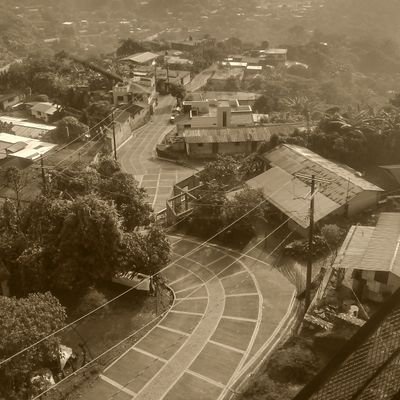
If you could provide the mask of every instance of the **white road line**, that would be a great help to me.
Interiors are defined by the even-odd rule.
[[[223,314],[222,319],[227,319],[231,320],[240,321],[256,323],[258,320],[259,319],[254,319],[238,317],[226,315],[224,315]]]
[[[180,335],[189,336],[192,334],[188,333],[178,330],[161,325],[157,325],[158,327],[163,329]]]
[[[208,342],[213,344],[224,348],[238,353],[243,354],[246,352],[244,351],[231,346],[212,340],[208,340],[210,341]]]
[[[238,275],[245,273],[249,273],[247,272],[249,271],[243,270],[236,272],[232,274],[225,276],[224,276],[220,278],[221,280],[237,276]]]
[[[141,349],[142,348],[138,347],[140,345],[140,341],[132,350],[143,354],[151,358],[156,359],[164,363],[166,363],[169,361],[166,359],[153,354]]]
[[[195,372],[189,369],[188,368],[185,372],[191,375],[209,383],[213,385],[223,389],[225,386],[221,383],[205,376],[201,374]]]
[[[189,276],[192,275],[194,275],[190,272],[188,273],[182,277],[177,279],[174,281],[168,284],[171,286],[183,280]],[[165,274],[165,271],[164,272]]]
[[[135,398],[137,393],[133,392],[117,382],[101,374],[99,376],[102,380],[106,382],[123,392],[129,395],[133,398]]]
[[[174,313],[188,315],[198,316],[202,316],[204,315],[203,313],[195,312],[183,311],[177,310],[173,310],[173,309],[169,312]]]
[[[179,303],[180,302],[191,300],[208,300],[208,297],[204,296],[199,296],[197,297],[191,297],[179,299]]]
[[[177,294],[178,294],[182,292],[193,290],[197,288],[199,288],[205,286],[204,283],[202,283],[197,285],[191,286],[190,287],[177,291],[174,292]]]
[[[233,297],[237,297],[254,296],[258,296],[258,293],[256,292],[247,292],[249,293],[244,293],[230,294],[226,294],[227,299],[228,298]]]

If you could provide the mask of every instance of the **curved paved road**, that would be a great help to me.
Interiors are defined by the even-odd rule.
[[[211,245],[202,246],[198,249],[198,242],[189,238],[173,237],[173,261],[163,274],[174,291],[176,298],[170,310],[152,330],[106,369],[90,392],[82,396],[86,400],[138,399],[143,400],[219,400],[229,393],[229,388],[239,377],[251,370],[251,366],[262,357],[274,342],[274,332],[280,328],[293,302],[293,286],[280,274],[259,257],[261,251],[251,252],[244,257],[233,251]]]

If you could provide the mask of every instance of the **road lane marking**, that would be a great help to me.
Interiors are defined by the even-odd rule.
[[[160,361],[164,363],[166,363],[169,361],[166,359],[153,354],[141,349],[140,347],[136,347],[140,345],[140,341],[134,348],[131,349],[134,351],[136,351],[145,355],[149,357]]]
[[[238,353],[243,354],[246,352],[244,351],[231,346],[213,340],[209,340],[209,343],[222,347],[231,351],[237,352]]]
[[[129,395],[133,398],[137,397],[136,396],[136,393],[128,389],[122,385],[115,381],[101,374],[99,376],[102,380],[106,382],[123,392]]]
[[[173,313],[189,315],[198,316],[202,316],[204,315],[203,313],[195,312],[183,311],[177,310],[173,310],[173,309],[169,312]]]
[[[223,315],[222,318],[223,319],[227,319],[231,320],[240,321],[256,323],[258,320],[259,319],[254,319],[239,317],[231,316],[227,315]]]
[[[195,372],[189,369],[188,368],[185,372],[197,378],[207,382],[211,384],[220,388],[224,389],[225,386],[221,383],[205,376],[201,374]]]
[[[162,325],[158,325],[158,327],[163,329],[177,334],[186,336],[190,336],[191,334],[184,332],[183,331],[171,328],[170,328]]]

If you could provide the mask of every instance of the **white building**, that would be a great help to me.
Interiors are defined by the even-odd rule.
[[[48,102],[38,102],[40,103],[36,103],[31,109],[31,112],[32,116],[45,122],[48,123],[52,118],[58,111],[58,106]]]
[[[183,103],[183,115],[177,119],[176,123],[179,130],[190,128],[198,129],[201,128],[219,128],[242,127],[254,125],[251,105],[240,105],[237,100],[226,101],[206,99],[204,100],[185,100]]]

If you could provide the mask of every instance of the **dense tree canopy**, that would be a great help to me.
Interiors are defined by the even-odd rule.
[[[32,294],[25,298],[17,299],[0,296],[0,360],[7,358],[64,326],[66,319],[65,311],[56,298],[49,293],[42,294]],[[56,369],[59,361],[59,347],[60,341],[58,337],[53,336],[38,345],[33,347],[0,367],[0,397],[12,400],[29,399],[33,389],[31,381],[32,374],[39,373],[43,368]]]
[[[6,202],[1,213],[1,219],[4,223],[1,233],[0,245],[4,263],[11,275],[10,283],[13,291],[20,294],[51,289],[56,292],[82,292],[97,282],[111,279],[116,273],[127,269],[152,274],[165,266],[169,258],[169,244],[163,231],[151,224],[153,220],[151,207],[147,204],[145,191],[137,186],[136,182],[130,175],[122,173],[118,164],[106,157],[89,167],[77,167],[53,174],[47,193],[47,197],[40,197],[24,209],[19,219],[11,203]]]

